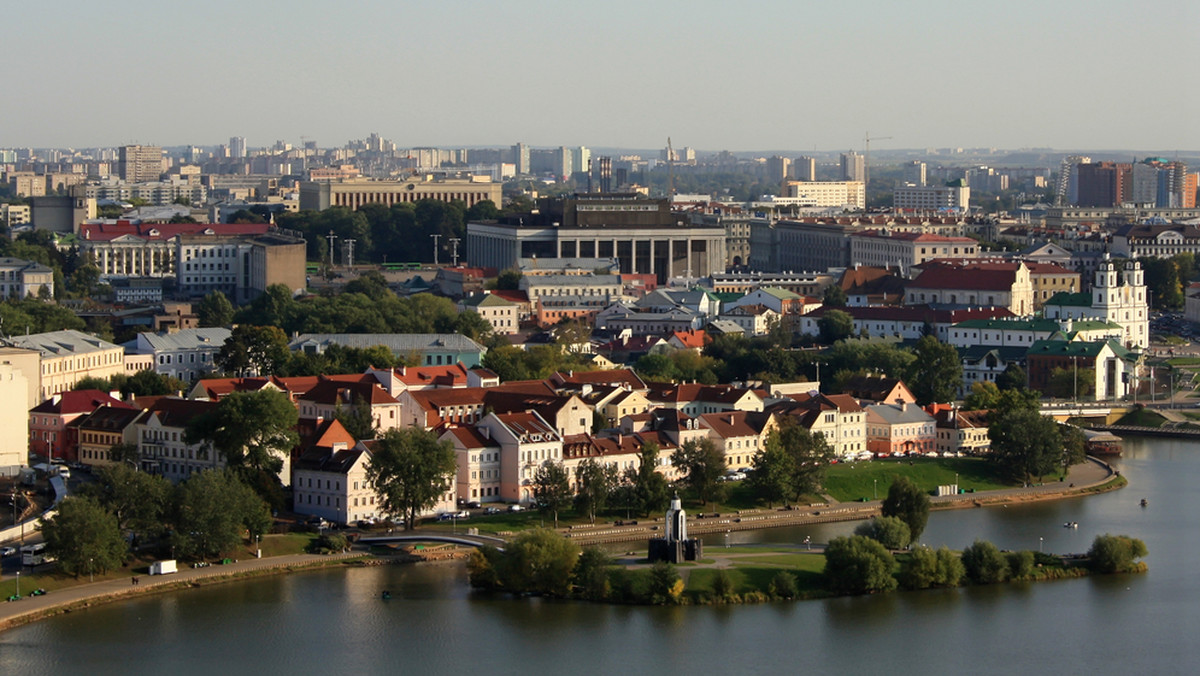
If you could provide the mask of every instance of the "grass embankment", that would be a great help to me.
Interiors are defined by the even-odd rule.
[[[883,499],[892,483],[901,476],[908,477],[923,490],[931,492],[941,485],[948,485],[957,482],[961,489],[969,491],[996,490],[1015,487],[1013,483],[1006,480],[993,464],[977,458],[928,458],[917,457],[909,459],[889,459],[855,463],[840,463],[829,468],[825,482],[826,492],[839,501],[854,501],[864,499]]]
[[[149,564],[160,559],[152,557],[139,556],[132,559],[119,569],[91,575],[83,574],[77,577],[60,572],[54,564],[46,564],[30,572],[23,567],[19,582],[23,596],[38,588],[52,592],[96,581],[127,579],[132,576],[149,574]],[[317,536],[312,533],[288,533],[290,534],[264,536],[261,545],[264,558],[269,557],[306,553],[309,545]],[[18,580],[14,578],[0,582],[0,599],[5,599],[16,593]],[[256,550],[254,543],[229,554],[230,559],[253,559]],[[180,567],[191,565],[180,562]]]
[[[1118,425],[1122,425],[1157,428],[1162,426],[1169,421],[1160,414],[1150,409],[1142,408],[1133,410],[1123,416],[1113,424]]]

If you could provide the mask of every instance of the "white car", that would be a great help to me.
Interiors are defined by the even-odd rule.
[[[17,549],[11,546],[7,546],[0,549],[0,558],[11,556],[17,554]]]
[[[523,511],[524,508],[518,504],[512,504],[508,506],[508,512],[518,512]]]

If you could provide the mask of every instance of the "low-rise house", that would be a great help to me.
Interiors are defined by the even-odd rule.
[[[744,335],[751,336],[758,336],[765,335],[782,320],[779,313],[764,305],[757,304],[741,305],[728,308],[719,316],[721,320],[732,322],[738,325],[742,330]]]
[[[915,397],[903,381],[897,378],[871,375],[862,375],[849,378],[843,388],[843,393],[849,395],[861,403],[915,403]]]
[[[944,457],[948,455],[969,455],[974,456],[983,455],[990,451],[990,441],[987,422],[989,411],[963,411],[950,404],[932,404],[926,410],[935,418],[936,432],[936,451]]]
[[[506,501],[528,504],[533,500],[533,482],[537,469],[545,463],[562,463],[563,442],[555,429],[535,412],[524,412],[500,414],[489,412],[476,426],[487,430],[486,434],[500,445],[501,453],[501,498]]]
[[[462,298],[458,304],[459,312],[471,311],[476,313],[491,326],[494,333],[502,335],[516,333],[519,329],[520,316],[518,304],[488,291]]]
[[[70,422],[103,406],[110,406],[118,408],[134,408],[110,394],[99,390],[90,389],[67,391],[53,396],[29,411],[29,452],[48,460],[60,459],[70,462],[76,461],[77,444],[75,439],[68,439],[67,430]]]
[[[928,454],[936,452],[936,426],[934,418],[922,408],[914,404],[904,403],[900,404],[877,404],[866,407],[867,449],[878,457],[895,455]]]
[[[456,456],[455,494],[458,501],[495,502],[501,500],[501,451],[499,443],[490,438],[490,428],[483,426],[449,424],[440,436],[439,441],[450,441],[454,448]]]
[[[742,411],[703,414],[699,418],[699,424],[710,431],[709,437],[723,454],[727,466],[733,468],[747,467],[751,465],[755,456],[763,447],[769,433],[778,428],[774,415],[769,413],[758,413]]]
[[[1013,313],[1003,307],[987,307],[964,309],[937,309],[927,306],[881,307],[856,307],[830,308],[824,307],[806,313],[801,319],[801,333],[819,335],[819,322],[826,312],[836,309],[850,315],[853,322],[853,334],[879,338],[899,338],[909,340],[919,340],[932,328],[934,335],[943,342],[949,342],[950,326],[971,319],[986,319],[1012,317]]]
[[[370,407],[371,415],[376,432],[380,433],[401,427],[402,423],[402,410],[401,403],[375,382],[352,382],[340,381],[321,376],[317,384],[298,397],[296,401],[301,417],[331,419],[348,412],[364,403]]]
[[[230,328],[195,328],[162,333],[139,333],[137,338],[124,345],[127,353],[153,356],[153,368],[156,373],[176,378],[189,383],[216,370],[214,360],[231,334]]]
[[[1019,347],[998,347],[978,346],[957,348],[963,371],[963,375],[959,390],[960,398],[969,395],[974,384],[978,382],[993,382],[1011,366],[1025,367],[1027,348]]]
[[[216,408],[218,402],[164,397],[154,402],[149,408],[138,429],[138,468],[151,473],[158,474],[173,482],[183,481],[198,472],[224,468],[227,464],[224,456],[208,442],[188,443],[185,432],[194,420]],[[285,484],[289,483],[290,476],[285,475]]]
[[[863,407],[852,397],[846,394],[827,395],[818,392],[793,395],[788,399],[772,404],[766,411],[776,414],[791,416],[814,435],[819,434],[823,436],[837,457],[844,459],[856,457],[867,451],[866,416]]]
[[[297,514],[319,517],[327,521],[342,525],[351,525],[363,520],[373,520],[381,516],[377,503],[377,496],[367,480],[366,467],[370,458],[365,446],[358,443],[337,420],[321,420],[311,434],[302,439],[294,466],[293,483],[293,509]]]
[[[1094,400],[1107,400],[1129,395],[1130,381],[1136,372],[1139,356],[1112,340],[1091,342],[1056,340],[1046,340],[1035,343],[1026,353],[1026,358],[1029,387],[1042,392],[1047,392],[1054,370],[1063,369],[1078,372],[1092,371]]]
[[[120,346],[76,330],[62,330],[45,333],[13,336],[4,341],[11,347],[37,351],[40,355],[40,374],[24,372],[27,378],[39,377],[39,396],[41,401],[55,394],[69,390],[80,380],[87,376],[106,379],[124,372],[124,349]]]
[[[762,411],[764,407],[763,395],[754,390],[726,385],[703,385],[692,383],[649,383],[647,396],[652,408],[675,409],[691,417],[709,413],[728,411]]]
[[[479,366],[486,348],[467,337],[457,333],[447,334],[302,334],[291,341],[289,347],[294,351],[300,350],[315,354],[323,353],[329,345],[338,344],[346,347],[365,348],[382,346],[392,351],[394,355],[406,358],[415,357],[424,366],[451,365],[461,363],[468,368]]]
[[[146,414],[143,410],[131,407],[119,406],[101,406],[91,413],[80,417],[69,423],[78,442],[77,456],[80,462],[90,467],[102,467],[125,461],[135,462],[132,456],[136,451],[130,452],[128,457],[114,455],[114,447],[136,448],[138,443],[138,432],[139,426]]]

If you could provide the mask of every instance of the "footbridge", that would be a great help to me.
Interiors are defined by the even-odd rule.
[[[372,545],[388,545],[402,543],[415,543],[436,542],[475,547],[491,546],[503,551],[506,540],[500,537],[470,533],[427,531],[418,532],[403,532],[392,534],[373,535],[368,537],[361,537],[356,541],[361,544]]]
[[[1101,424],[1111,424],[1121,418],[1133,409],[1134,405],[1127,402],[1098,401],[1100,402],[1047,402],[1042,404],[1041,409],[1042,414],[1051,417],[1060,422],[1064,422],[1072,418],[1087,418],[1095,420]]]

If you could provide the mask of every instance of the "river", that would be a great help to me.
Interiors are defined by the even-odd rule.
[[[1150,551],[1148,575],[1128,575],[751,606],[652,608],[486,597],[470,593],[462,565],[393,566],[313,572],[230,584],[106,605],[0,633],[0,674],[308,674],[312,673],[535,674],[791,673],[1004,674],[1191,674],[1200,655],[1200,541],[1194,525],[1200,506],[1200,444],[1187,441],[1130,439],[1117,465],[1130,480],[1130,487],[1104,495],[1031,505],[934,512],[922,541],[959,549],[982,537],[1004,548],[1083,552],[1097,533],[1123,533],[1144,539]],[[854,529],[849,523],[731,534],[731,542],[823,541]],[[379,590],[392,589],[395,598],[381,602]],[[712,536],[708,546],[722,546],[724,536]]]

